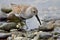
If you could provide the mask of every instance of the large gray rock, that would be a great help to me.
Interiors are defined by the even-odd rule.
[[[39,37],[44,39],[45,37],[47,39],[53,36],[51,33],[47,32],[40,32]]]
[[[60,27],[55,27],[53,31],[51,32],[56,35],[60,34]]]
[[[6,13],[4,13],[0,11],[0,18],[2,18],[5,17],[3,18],[7,17]]]
[[[19,30],[16,29],[11,29],[10,32],[15,32]]]
[[[59,40],[60,40],[60,38],[56,39]]]
[[[55,27],[60,27],[60,20],[56,20],[54,24],[55,24]]]
[[[55,21],[49,21],[51,22],[43,23],[38,29],[41,31],[50,31],[51,29],[51,32],[54,28],[54,25]]]
[[[41,31],[33,33],[37,35],[31,40],[37,40],[40,39],[38,40],[43,39],[47,39],[53,36],[51,33],[47,32],[44,32]]]
[[[0,11],[6,13],[8,13],[12,11],[11,6],[9,5],[1,5],[1,7]]]
[[[7,23],[9,22],[0,22],[0,29],[3,30],[10,31],[8,30],[16,28],[16,23],[12,22]]]
[[[0,33],[0,37],[1,39],[5,38],[9,38],[7,37],[11,36],[11,33]]]
[[[4,30],[0,30],[0,33],[6,33],[8,32]]]

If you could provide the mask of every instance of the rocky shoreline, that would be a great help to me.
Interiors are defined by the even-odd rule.
[[[1,37],[0,38],[4,38],[7,37],[7,40],[60,40],[60,18],[50,18],[49,16],[48,18],[45,18],[42,20],[44,22],[38,28],[32,29],[28,31],[28,30],[25,29],[21,29],[22,28],[21,25],[17,25],[17,28],[15,26],[16,26],[16,24],[15,23],[10,23],[10,22],[8,23],[8,22],[0,22],[0,35]],[[17,28],[20,28],[18,31]],[[6,31],[9,30],[9,32]],[[22,22],[23,25],[23,22]],[[18,26],[20,26],[18,27]],[[15,28],[13,29],[13,28]],[[1,34],[3,34],[1,35]],[[21,27],[21,28],[20,28]],[[7,35],[8,34],[8,35]]]
[[[11,36],[10,36],[6,39],[11,40],[60,40],[60,26],[58,25],[60,21],[58,20],[54,22],[52,21],[47,22],[47,25],[46,23],[44,24],[43,24],[37,28],[33,29],[32,29],[28,31],[24,29],[19,30],[19,32],[17,29],[13,29],[8,33],[11,33]],[[44,22],[43,21],[43,23],[44,23]]]

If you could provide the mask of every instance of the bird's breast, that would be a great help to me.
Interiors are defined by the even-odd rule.
[[[23,13],[20,14],[20,17],[27,19],[32,18],[34,14],[30,13],[29,12],[28,10],[27,12]]]

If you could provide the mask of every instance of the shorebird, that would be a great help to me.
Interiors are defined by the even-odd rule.
[[[21,5],[11,4],[12,11],[8,14],[7,15],[8,18],[11,18],[13,19],[13,14],[14,15],[17,17],[22,19],[23,20],[29,19],[33,17],[34,15],[36,17],[40,24],[41,26],[41,24],[40,20],[38,16],[38,12],[37,8],[33,7],[35,6],[27,5]],[[11,16],[12,16],[12,17],[11,17]]]

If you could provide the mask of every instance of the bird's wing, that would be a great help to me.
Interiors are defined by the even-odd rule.
[[[12,9],[14,12],[21,13],[23,11],[24,13],[29,6],[27,5],[21,5],[11,4]]]

